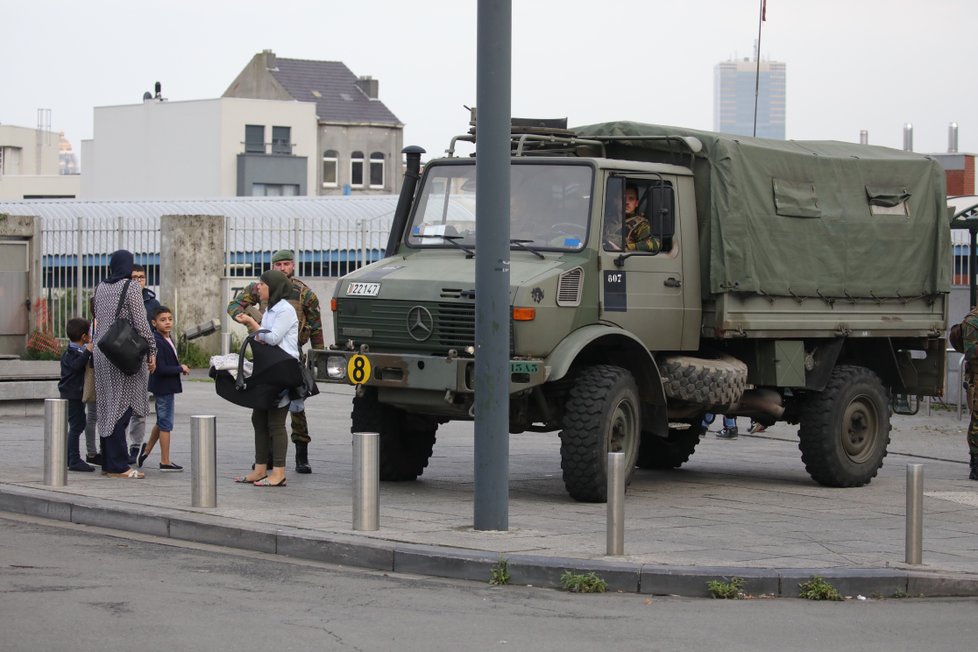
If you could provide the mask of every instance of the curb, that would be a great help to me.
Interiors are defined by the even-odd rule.
[[[322,534],[296,528],[258,523],[239,524],[217,523],[207,515],[190,514],[171,509],[136,506],[118,507],[105,505],[103,500],[0,484],[0,511],[185,541],[265,553],[344,566],[482,582],[487,582],[492,568],[502,557],[494,552],[385,541],[338,533]],[[512,584],[561,589],[560,576],[566,571],[577,573],[594,572],[607,582],[608,591],[708,598],[707,581],[735,577],[744,578],[744,592],[755,596],[798,597],[798,584],[818,574],[846,596],[921,597],[978,597],[978,575],[883,568],[825,568],[797,569],[654,565],[625,562],[518,554],[506,556]]]

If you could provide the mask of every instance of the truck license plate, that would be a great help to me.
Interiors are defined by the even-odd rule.
[[[351,282],[348,286],[346,294],[349,296],[378,296],[381,283]]]

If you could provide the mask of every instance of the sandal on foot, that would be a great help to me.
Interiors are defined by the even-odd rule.
[[[108,473],[109,477],[119,478],[136,479],[144,479],[146,475],[134,469],[130,469],[129,471],[121,473]]]
[[[267,475],[261,477],[254,480],[250,479],[246,476],[238,476],[233,478],[234,483],[242,483],[253,484],[267,478]]]
[[[274,483],[270,482],[267,477],[260,480],[253,482],[254,486],[263,487],[286,487],[286,478],[282,478],[278,483]]]

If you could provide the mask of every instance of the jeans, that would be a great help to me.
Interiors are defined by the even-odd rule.
[[[129,407],[117,422],[108,436],[102,438],[103,452],[103,460],[102,471],[109,473],[123,473],[130,469],[128,451],[126,443],[126,431],[133,410]]]
[[[175,412],[175,394],[169,394],[167,395],[155,395],[155,407],[157,415],[157,419],[156,424],[160,431],[167,432],[172,432]]]

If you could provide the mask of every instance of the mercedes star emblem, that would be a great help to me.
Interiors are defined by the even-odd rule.
[[[434,321],[432,315],[428,309],[423,306],[414,306],[409,311],[407,317],[407,327],[408,333],[415,341],[422,342],[430,338],[433,333]]]

